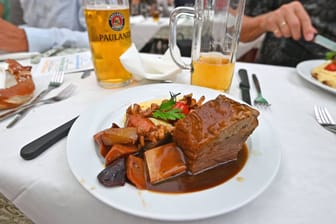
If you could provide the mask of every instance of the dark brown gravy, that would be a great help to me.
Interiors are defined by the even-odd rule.
[[[194,192],[204,190],[221,184],[227,181],[237,174],[245,165],[248,157],[248,149],[245,143],[242,149],[239,153],[237,160],[228,162],[218,166],[214,168],[201,173],[197,175],[193,175],[185,174],[167,180],[161,183],[155,185],[151,185],[148,181],[147,185],[147,189],[151,191],[162,193],[183,193]]]

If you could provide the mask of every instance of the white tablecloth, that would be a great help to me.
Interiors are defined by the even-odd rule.
[[[336,171],[335,167],[336,155],[336,136],[320,127],[316,122],[313,113],[313,108],[315,104],[327,106],[334,117],[336,117],[336,110],[335,95],[312,85],[299,77],[294,68],[261,65],[257,64],[237,63],[236,71],[240,68],[246,68],[251,73],[257,74],[261,82],[264,94],[272,104],[271,108],[262,111],[261,115],[272,121],[272,126],[275,132],[275,136],[281,144],[282,160],[279,172],[271,186],[257,198],[245,206],[233,212],[204,220],[194,221],[189,223],[210,224],[221,223],[240,224],[244,223],[265,224],[303,223],[308,224],[322,223],[327,224],[335,223],[336,217]],[[82,187],[72,174],[67,163],[66,154],[66,137],[36,159],[29,161],[22,160],[18,153],[22,146],[57,126],[75,117],[95,102],[113,94],[119,89],[112,90],[102,89],[97,85],[94,75],[86,79],[80,79],[80,74],[72,74],[65,77],[65,84],[74,83],[79,87],[74,96],[64,101],[50,105],[36,108],[30,112],[24,120],[11,129],[4,128],[8,122],[0,122],[0,191],[37,224],[58,224],[89,223],[102,224],[109,223],[140,224],[169,223],[137,217],[117,210],[104,204],[95,198]],[[236,97],[241,98],[236,74],[232,87],[231,94]],[[47,78],[41,78],[36,81],[38,91],[47,84]],[[176,82],[188,83],[188,72],[178,76]],[[252,97],[256,95],[255,91],[252,85],[251,93]],[[133,83],[130,87],[140,84]]]

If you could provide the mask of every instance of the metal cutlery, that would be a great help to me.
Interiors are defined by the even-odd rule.
[[[241,88],[242,93],[242,97],[243,101],[250,105],[251,105],[250,90],[250,86],[247,71],[246,69],[240,69],[238,72],[239,75],[241,80],[239,87]]]
[[[92,71],[94,70],[92,69],[88,69],[90,70],[85,70],[81,76],[81,79],[84,79],[90,76]]]
[[[61,101],[71,96],[74,91],[76,87],[75,85],[71,84],[68,86],[55,96],[45,99],[39,101],[33,104],[28,104],[21,107],[16,110],[12,110],[10,114],[5,113],[7,114],[0,115],[0,121],[17,114],[26,109],[30,108],[44,104],[48,104]],[[4,115],[6,116],[3,116]]]
[[[336,134],[336,124],[332,117],[328,111],[326,107],[320,106],[316,106],[315,104],[314,109],[315,113],[315,117],[318,123],[327,130],[335,134]]]
[[[29,105],[38,103],[39,101],[40,100],[52,90],[58,87],[63,83],[64,77],[64,72],[62,71],[58,71],[53,74],[49,83],[47,89],[44,90],[32,100],[29,104]],[[31,107],[23,110],[19,113],[16,116],[7,126],[7,128],[11,128],[12,127],[26,115],[29,111]],[[8,115],[12,113],[12,111],[10,111],[6,113],[8,114]],[[16,108],[18,109],[22,108],[21,106],[20,108]],[[16,109],[12,110],[15,111],[16,111]]]
[[[71,120],[56,128],[46,134],[31,142],[21,148],[20,153],[21,157],[26,160],[30,160],[35,158],[61,139],[67,136],[73,124],[78,117],[76,117]]]
[[[8,60],[6,59],[22,60],[31,58],[35,56],[40,55],[40,53],[38,52],[25,52],[11,53],[7,53],[3,54],[0,50],[0,62],[3,61]]]
[[[49,57],[54,56],[61,51],[65,49],[62,47],[58,47],[60,48],[52,48],[45,51],[31,58],[31,63],[34,64],[38,64],[41,60],[41,58],[45,57]]]
[[[320,45],[321,46],[322,46],[332,51],[336,51],[336,42],[333,41],[319,34],[317,34],[314,39],[313,42]]]
[[[254,100],[254,105],[256,106],[258,106],[267,107],[272,105],[266,100],[267,99],[263,97],[261,89],[260,83],[256,75],[254,74],[252,74],[252,78],[258,95],[257,96]]]

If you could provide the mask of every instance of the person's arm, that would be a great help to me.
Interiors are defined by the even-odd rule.
[[[35,27],[27,26],[18,27],[10,23],[3,20],[0,21],[0,50],[8,52],[30,51],[31,52],[42,52],[49,49],[57,47],[61,47],[84,48],[89,47],[89,43],[87,34],[86,29],[85,21],[82,8],[78,10],[78,20],[80,25],[79,29],[84,31],[76,31],[65,28],[39,28]]]
[[[303,6],[299,1],[294,1],[283,5],[276,10],[254,17],[244,16],[243,20],[241,33],[240,40],[243,42],[248,42],[254,40],[266,32],[273,32],[276,37],[281,38],[279,37],[292,38],[298,40],[303,36],[305,40],[310,41],[314,38],[315,33],[318,31],[312,26],[310,18]]]
[[[0,18],[0,30],[3,32],[0,32],[0,50],[7,52],[17,52],[28,51],[33,52],[35,51],[40,52],[56,47],[66,47],[81,48],[88,47],[89,45],[87,33],[84,31],[74,31],[69,29],[59,28],[52,28],[46,29],[30,27],[24,27],[20,28]]]
[[[0,31],[1,29],[0,36],[0,51],[10,52],[14,52],[27,51],[28,49],[28,44],[26,36],[25,31],[10,23],[0,18]]]
[[[86,26],[83,9],[82,5],[78,10],[77,15],[77,19],[80,25],[79,29],[82,31],[76,31],[65,28],[49,28],[45,29],[30,27],[23,27],[26,33],[27,38],[29,47],[29,51],[39,51],[39,52],[47,50],[51,48],[59,47],[82,48],[88,48],[89,46],[88,36],[86,31]]]
[[[263,17],[266,15],[263,15],[254,17],[244,16],[243,19],[240,37],[240,41],[245,42],[249,42],[255,40],[263,34],[267,32],[268,32],[261,23],[263,23],[265,19]]]
[[[29,27],[23,27],[27,37],[28,43],[28,51],[32,52],[36,51],[41,52],[53,48],[58,47],[81,48],[88,48],[89,44],[87,32],[83,31],[74,31],[69,29],[61,28],[53,28],[45,29]]]

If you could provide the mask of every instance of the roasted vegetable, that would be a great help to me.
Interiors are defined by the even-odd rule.
[[[105,130],[101,133],[100,137],[104,145],[109,146],[107,145],[120,144],[135,144],[138,138],[138,136],[135,128],[125,127],[127,128],[110,128]]]
[[[145,154],[145,159],[151,184],[155,184],[163,181],[179,174],[186,172],[186,167],[183,154],[174,143],[170,143],[145,151],[144,156]]]
[[[116,160],[110,165],[100,172],[97,177],[100,183],[107,187],[119,186],[123,186],[125,184],[126,180],[125,162],[125,158],[123,157]]]
[[[145,168],[145,164],[143,159],[135,156],[133,155],[129,155],[126,162],[126,173],[128,180],[132,183],[139,189],[146,189],[146,181]]]
[[[105,165],[107,165],[107,166],[117,159],[124,156],[128,155],[135,152],[139,151],[139,149],[134,145],[130,145],[114,144],[108,152],[105,157]]]

